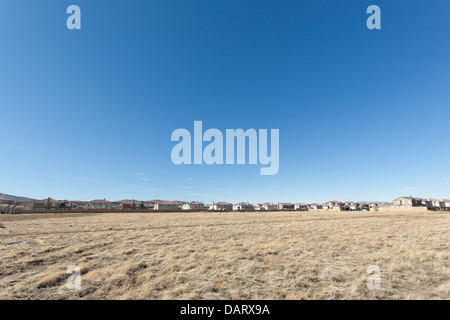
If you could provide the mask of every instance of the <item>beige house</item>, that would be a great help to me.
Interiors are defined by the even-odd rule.
[[[241,202],[234,205],[233,206],[233,210],[236,211],[254,211],[255,209],[253,205],[248,203],[249,202]]]
[[[369,211],[370,209],[369,204],[362,202],[358,202],[348,201],[350,202],[345,202],[343,210],[350,211]]]
[[[377,208],[381,205],[377,202],[373,202],[369,204],[369,208],[372,209],[373,208]]]
[[[145,207],[146,205],[147,210],[154,210],[155,208],[156,203],[154,203],[146,202]]]
[[[278,203],[278,205],[277,209],[280,210],[295,210],[295,208],[294,204],[290,203]]]
[[[359,211],[360,209],[360,207],[358,203],[352,202],[347,202],[346,204],[345,202],[344,208],[345,210],[350,211]]]
[[[344,211],[345,209],[345,204],[339,201],[332,200],[334,201],[330,201],[323,204],[323,208],[325,209],[337,211]]]
[[[418,198],[415,198],[411,196],[409,197],[400,197],[393,200],[393,206],[398,207],[419,207],[423,206],[422,203],[422,199]]]
[[[185,210],[203,210],[205,209],[205,205],[202,202],[194,201],[189,203],[185,203],[182,205],[182,209]]]
[[[323,209],[330,209],[333,205],[333,203],[331,202],[326,202],[322,204]]]
[[[438,209],[440,210],[445,208],[445,203],[443,199],[438,199],[428,198],[428,200],[431,204],[431,207],[434,208]]]
[[[302,203],[295,203],[294,206],[294,210],[299,211],[308,211],[309,209],[309,208],[306,204]]]
[[[32,202],[31,210],[47,210],[45,211],[52,210],[66,210],[70,209],[70,204],[63,201],[56,200],[49,197],[49,198],[43,200],[37,201]]]
[[[176,211],[181,210],[181,205],[179,202],[173,201],[163,201],[156,203],[154,207],[154,210],[163,211]]]
[[[323,209],[323,206],[321,204],[315,203],[310,204],[308,206],[309,210],[319,210]]]
[[[443,198],[444,206],[444,210],[450,210],[450,200],[444,199]]]
[[[85,203],[81,201],[71,201],[69,204],[71,210],[84,210],[85,208]]]
[[[108,209],[112,208],[112,206],[113,204],[105,199],[101,200],[99,199],[97,200],[93,200],[89,202],[87,202],[85,206],[87,210],[95,210]]]
[[[123,201],[114,203],[113,206],[115,209],[126,210],[141,210],[148,209],[147,203],[143,201],[131,200],[127,201]]]
[[[265,209],[261,206],[263,205],[259,203],[255,205],[254,206],[254,210],[257,211],[265,211]]]
[[[209,210],[222,211],[230,211],[233,209],[233,205],[231,203],[225,202],[216,202],[218,203],[214,203],[210,206]]]
[[[0,214],[3,214],[12,212],[12,208],[10,207],[13,207],[9,204],[0,204]]]
[[[330,210],[339,211],[345,211],[345,207],[343,203],[335,203],[335,204],[331,206]]]
[[[261,206],[262,209],[268,211],[273,211],[278,210],[278,205],[276,204],[272,204],[274,203],[265,202],[267,203],[263,203]]]
[[[446,199],[443,199],[444,205],[446,209],[450,209],[450,200]]]

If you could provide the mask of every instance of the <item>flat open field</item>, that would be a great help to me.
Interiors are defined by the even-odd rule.
[[[7,215],[0,216],[0,223],[6,228],[0,228],[0,299],[450,299],[449,247],[450,213],[408,213],[347,212],[343,213],[280,212],[275,213],[134,213]],[[66,286],[68,275],[65,270],[74,264],[81,269],[81,290],[69,290]],[[367,266],[377,265],[381,271],[380,289],[368,290],[366,282],[369,276]]]

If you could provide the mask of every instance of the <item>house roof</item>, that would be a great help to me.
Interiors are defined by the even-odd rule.
[[[187,204],[194,205],[196,204],[203,205],[203,202],[195,201],[191,201],[193,202],[190,202]]]
[[[411,197],[399,197],[393,200],[394,201],[400,200],[403,199],[411,200],[415,198],[413,197],[409,196]]]
[[[324,205],[331,205],[342,204],[342,202],[338,201],[336,201],[332,200],[334,201],[329,201],[324,203]]]
[[[161,201],[156,204],[173,204],[177,205],[182,204],[178,201]]]
[[[46,198],[46,199],[35,201],[33,202],[38,203],[46,203],[47,201],[59,203],[59,202],[63,202],[52,198]]]
[[[111,203],[105,199],[101,200],[102,199],[96,199],[98,200],[93,200],[88,203],[97,204],[104,204]]]

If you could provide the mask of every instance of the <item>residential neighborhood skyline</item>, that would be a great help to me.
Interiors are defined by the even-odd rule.
[[[244,202],[232,203],[224,201],[214,202],[207,204],[199,201],[155,200],[142,201],[142,200],[127,199],[119,201],[109,201],[106,199],[97,199],[89,201],[57,200],[50,197],[40,200],[27,199],[19,201],[3,200],[0,199],[0,213],[19,213],[64,212],[70,211],[75,212],[96,212],[103,211],[107,212],[112,211],[122,212],[135,211],[259,211],[367,211],[392,210],[389,208],[419,208],[430,210],[450,211],[450,200],[441,198],[440,199],[430,198],[410,197],[401,196],[389,202],[343,201],[333,200],[322,203],[288,202],[272,202],[254,203]]]
[[[398,194],[386,199],[377,199],[368,197],[364,198],[357,198],[345,196],[318,197],[314,197],[315,200],[297,196],[290,199],[284,197],[281,199],[266,197],[261,197],[257,199],[244,199],[247,197],[240,195],[239,196],[219,195],[212,196],[193,192],[192,188],[188,188],[191,192],[182,197],[176,197],[174,192],[173,196],[163,197],[158,197],[154,194],[141,197],[135,197],[131,195],[122,197],[113,197],[103,196],[82,198],[65,195],[60,196],[56,193],[49,197],[62,200],[86,202],[97,200],[107,200],[111,202],[136,201],[170,201],[189,202],[196,201],[206,203],[211,203],[225,201],[231,203],[247,202],[248,203],[262,203],[266,202],[277,203],[289,202],[296,203],[324,203],[333,199],[344,199],[344,202],[379,203],[391,203],[393,198],[398,198]],[[40,196],[25,195],[21,194],[19,196],[4,193],[0,193],[0,201],[4,200],[25,199],[19,201],[37,201],[49,198],[48,195]],[[428,198],[435,199],[445,199],[450,197],[442,193],[438,196],[415,192],[406,188],[407,192],[399,193],[406,197],[424,199]]]

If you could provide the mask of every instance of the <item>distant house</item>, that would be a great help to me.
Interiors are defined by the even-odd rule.
[[[154,210],[156,203],[155,201],[144,201],[144,207],[148,210]]]
[[[0,204],[0,214],[4,214],[9,213],[12,211],[11,206],[10,204]]]
[[[249,202],[241,202],[234,205],[233,206],[233,210],[236,211],[254,211],[255,209],[253,205],[248,203]]]
[[[259,203],[254,205],[254,210],[257,211],[265,211],[265,209],[261,206],[263,205]]]
[[[184,210],[203,210],[205,209],[205,205],[201,202],[195,201],[191,201],[193,202],[185,203],[182,205],[182,209]]]
[[[271,203],[267,202],[266,202],[261,205],[261,207],[262,209],[268,211],[273,211],[278,210],[278,205],[276,204]]]
[[[334,201],[330,201],[323,204],[323,208],[325,209],[337,211],[344,211],[345,209],[345,204],[339,201],[333,200]]]
[[[361,210],[368,211],[370,209],[368,204],[363,202],[358,202],[348,201],[350,202],[345,202],[343,208],[344,211],[363,211]]]
[[[69,203],[70,210],[84,210],[85,208],[85,203],[80,201],[73,201]]]
[[[214,203],[210,206],[210,210],[221,211],[230,211],[233,209],[233,205],[231,203],[225,202],[216,202],[218,203]]]
[[[278,210],[295,210],[295,208],[294,204],[290,203],[278,203]]]
[[[61,201],[59,209],[62,210],[69,210],[71,209],[71,205],[70,201],[66,200],[62,200],[64,201]]]
[[[126,210],[131,210],[135,209],[135,202],[133,201],[125,201],[127,202],[122,202],[118,204],[115,204],[113,205],[115,209]]]
[[[34,201],[32,204],[32,210],[43,210],[47,211],[50,210],[54,210],[69,209],[67,204],[62,201],[56,200],[49,197],[49,198],[42,200],[38,201]]]
[[[450,209],[450,200],[446,199],[443,199],[444,205],[444,206],[446,209]]]
[[[331,202],[326,202],[322,204],[324,210],[325,209],[330,209],[333,205],[333,203]]]
[[[323,209],[323,205],[316,203],[311,203],[313,204],[308,204],[309,211],[310,210],[319,210]]]
[[[48,207],[48,202],[53,201],[57,202],[56,201],[56,200],[49,198],[47,199],[46,199],[38,201],[34,201],[32,204],[32,210],[46,210]]]
[[[348,211],[360,211],[360,205],[358,203],[352,202],[348,202],[344,204],[344,209]]]
[[[434,208],[438,209],[440,210],[445,208],[445,203],[443,199],[438,199],[428,198],[428,200],[431,204],[431,207]]]
[[[113,204],[105,199],[101,200],[94,200],[86,203],[86,209],[89,210],[109,209],[111,209]]]
[[[23,205],[15,205],[12,209],[14,213],[25,210],[25,206]]]
[[[294,210],[299,211],[308,211],[309,209],[309,208],[306,204],[302,203],[295,203],[294,206]]]
[[[117,209],[124,210],[140,210],[147,209],[147,203],[143,201],[130,200],[128,201],[124,201],[114,204],[113,207]]]
[[[370,209],[370,207],[368,203],[357,202],[359,203],[357,203],[359,206],[359,210],[362,211],[369,211]]]
[[[163,211],[176,211],[181,210],[181,205],[179,202],[175,201],[159,201],[161,202],[157,202],[154,207],[154,210]]]
[[[345,208],[343,203],[336,203],[329,209],[333,210],[338,211],[345,211]]]
[[[420,200],[421,206],[428,207],[426,208],[431,208],[433,205],[429,198],[418,198],[416,199]]]
[[[29,202],[27,202],[23,203],[23,204],[25,208],[24,210],[33,210],[33,202],[31,201]]]
[[[409,196],[411,197],[400,197],[393,200],[393,205],[396,207],[419,207],[423,206],[422,203],[422,199],[418,198],[416,198]]]

